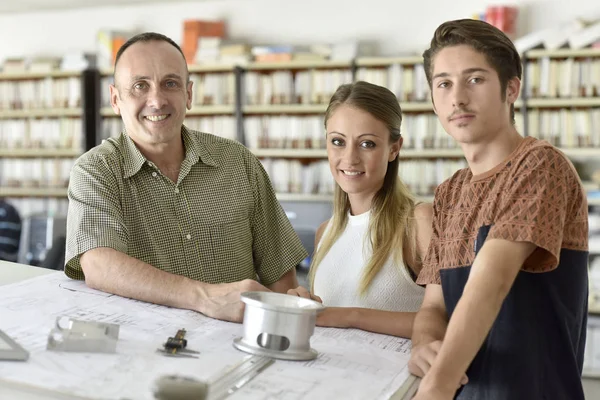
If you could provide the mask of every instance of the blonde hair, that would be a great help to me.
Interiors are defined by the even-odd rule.
[[[372,200],[370,221],[368,231],[368,238],[373,249],[372,256],[363,270],[358,292],[363,296],[372,281],[390,257],[399,265],[404,251],[404,244],[408,245],[408,250],[416,259],[416,240],[414,236],[414,215],[415,201],[411,193],[398,176],[399,164],[399,155],[393,161],[389,162],[383,184]],[[349,105],[367,112],[385,124],[389,128],[391,144],[401,139],[400,128],[402,119],[401,108],[395,95],[386,88],[365,82],[359,81],[352,84],[346,84],[339,87],[330,100],[325,116],[325,128],[329,119],[342,104]],[[314,279],[319,265],[346,227],[350,205],[348,196],[336,182],[334,196],[333,216],[330,222],[331,227],[322,238],[320,245],[315,252],[311,265],[309,275],[311,290],[314,289]]]

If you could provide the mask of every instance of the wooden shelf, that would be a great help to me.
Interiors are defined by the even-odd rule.
[[[535,59],[544,57],[557,58],[564,58],[575,57],[579,58],[590,57],[600,57],[600,49],[585,48],[583,49],[568,49],[548,50],[544,49],[532,50],[525,52],[525,56],[529,59]]]
[[[308,202],[331,202],[333,199],[333,195],[325,194],[307,194],[285,193],[277,193],[276,196],[279,201],[285,201]]]
[[[399,154],[401,158],[463,158],[464,156],[460,147],[455,149],[419,149],[421,150],[413,149],[401,149]]]
[[[281,105],[247,105],[243,107],[243,113],[246,114],[324,114],[328,104],[283,104]]]
[[[600,97],[590,97],[588,98],[532,98],[527,100],[527,106],[532,108],[555,107],[596,107],[600,106]]]
[[[44,72],[16,72],[0,73],[0,81],[5,80],[29,80],[49,78],[61,78],[76,77],[80,77],[83,71],[64,71],[56,70],[58,71]]]
[[[600,190],[600,185],[592,181],[582,181],[582,185],[585,190],[587,191],[591,191]]]
[[[186,112],[186,116],[209,115],[230,114],[234,114],[234,105],[219,105],[215,106],[211,105],[209,106],[196,106]],[[111,107],[102,107],[99,114],[103,117],[120,117],[120,115],[115,114]]]
[[[0,197],[67,197],[67,188],[32,188],[20,187],[16,188],[10,187],[0,187]]]
[[[600,379],[600,369],[588,369],[584,368],[582,372],[582,378],[593,379]]]
[[[561,148],[559,149],[569,157],[577,158],[600,157],[600,148]]]
[[[428,102],[400,102],[401,109],[403,113],[407,112],[429,111],[433,112],[433,106],[431,102],[427,101]]]
[[[588,312],[591,314],[600,315],[600,302],[592,302],[590,301],[588,305]]]
[[[423,56],[414,55],[416,56],[392,57],[362,57],[356,59],[356,67],[382,66],[387,66],[395,64],[407,65],[422,64],[423,62]]]
[[[351,60],[345,61],[312,61],[296,60],[298,61],[280,62],[253,62],[246,65],[241,65],[241,67],[249,71],[262,70],[280,70],[287,69],[291,70],[296,69],[312,69],[341,68],[351,68]]]
[[[0,110],[0,119],[16,119],[31,118],[54,117],[79,117],[83,115],[83,110],[79,108],[50,108],[46,109],[30,109],[8,110]]]
[[[265,148],[263,149],[250,149],[255,156],[260,157],[285,158],[327,158],[327,153],[325,149],[277,149]]]
[[[75,158],[81,155],[82,151],[75,149],[47,149],[43,148],[39,149],[21,148],[16,149],[0,149],[0,157],[9,158]]]
[[[236,66],[232,64],[193,64],[188,66],[188,70],[190,74],[200,73],[221,72],[233,72]],[[104,77],[111,76],[113,75],[113,68],[105,68],[100,70],[100,75]]]

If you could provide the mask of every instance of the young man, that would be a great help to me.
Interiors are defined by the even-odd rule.
[[[424,302],[415,319],[410,369],[413,374],[424,377],[415,398],[421,400],[479,399],[494,400],[539,399],[583,399],[581,376],[585,339],[588,289],[587,272],[587,200],[576,171],[562,153],[545,141],[520,136],[514,126],[513,109],[520,90],[521,60],[511,41],[499,30],[484,22],[472,20],[458,20],[444,23],[436,30],[429,49],[424,54],[424,62],[435,111],[447,132],[460,143],[469,165],[438,187],[434,202],[433,236],[418,283],[427,285]]]
[[[65,272],[70,278],[83,279],[93,288],[140,300],[198,311],[215,318],[241,322],[244,304],[240,302],[240,292],[257,290],[271,290],[283,293],[297,286],[295,267],[307,255],[276,198],[268,177],[258,160],[240,143],[187,129],[183,124],[187,108],[191,109],[192,89],[186,61],[179,46],[167,37],[154,33],[145,33],[134,37],[123,45],[116,56],[114,82],[110,88],[112,108],[123,120],[125,131],[117,138],[107,140],[81,157],[73,167],[69,187],[69,205]]]

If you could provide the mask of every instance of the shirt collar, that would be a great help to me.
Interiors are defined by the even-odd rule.
[[[217,167],[218,165],[206,147],[204,143],[200,142],[197,135],[192,133],[188,128],[182,125],[181,133],[183,138],[186,154],[185,159],[189,161],[192,165],[200,161],[210,166]],[[124,178],[129,178],[137,174],[144,164],[149,160],[142,154],[128,134],[123,129],[121,139],[124,143]]]

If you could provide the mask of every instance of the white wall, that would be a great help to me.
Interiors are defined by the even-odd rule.
[[[72,51],[95,51],[95,33],[100,29],[139,29],[162,32],[180,43],[182,31],[182,20],[188,18],[219,19],[227,19],[229,37],[247,39],[252,43],[288,43],[295,44],[338,41],[354,38],[379,41],[381,54],[385,55],[421,51],[425,48],[436,26],[445,20],[466,17],[484,9],[486,4],[497,4],[499,1],[462,0],[222,0],[194,2],[165,2],[161,4],[88,8],[76,10],[14,14],[0,14],[0,61],[9,56],[60,55]],[[519,32],[525,32],[566,22],[575,17],[600,17],[600,6],[597,1],[583,0],[558,1],[554,0],[508,0],[504,2],[520,5]]]

